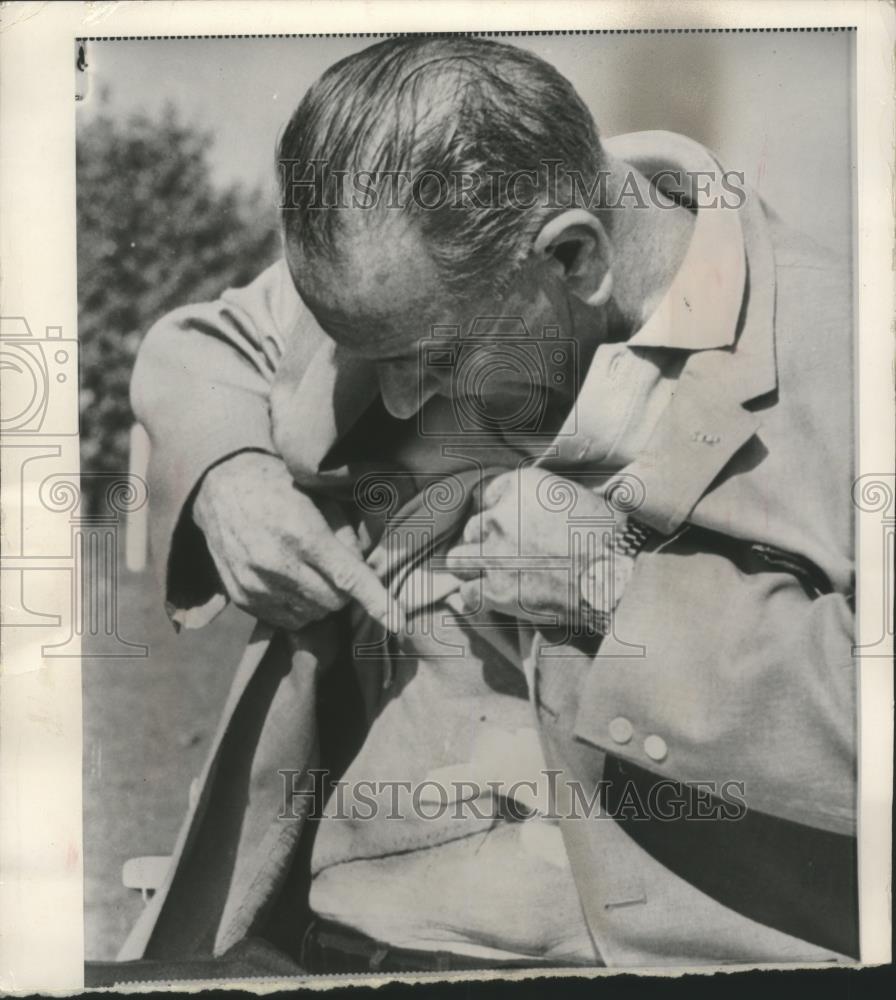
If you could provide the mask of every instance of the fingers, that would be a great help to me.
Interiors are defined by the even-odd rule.
[[[482,492],[481,503],[484,509],[494,507],[506,496],[511,492],[515,485],[517,472],[508,472],[497,476],[488,483]]]
[[[485,533],[482,515],[474,515],[466,524],[463,534],[463,541],[467,543],[477,543],[483,540]]]
[[[443,558],[442,566],[461,579],[477,579],[483,570],[483,554],[479,542],[458,545],[449,550]]]
[[[405,616],[402,608],[381,582],[376,574],[364,561],[356,533],[335,504],[325,504],[323,512],[310,505],[303,511],[304,521],[302,536],[301,558],[306,569],[312,569],[323,578],[323,582],[338,593],[341,598],[355,599],[369,615],[392,632],[401,632],[405,627]]]
[[[256,464],[258,456],[254,456],[248,475],[236,475],[242,469],[230,470],[209,483],[216,488],[210,494],[216,505],[204,528],[210,551],[227,592],[236,604],[263,621],[294,629],[344,606],[350,598],[356,600],[366,612],[391,631],[401,631],[405,626],[403,610],[363,559],[359,539],[337,504],[322,502],[323,513],[311,498],[296,489],[282,462],[269,467]]]
[[[476,579],[462,583],[459,592],[462,604],[467,613],[473,614],[482,610],[484,598],[483,587],[480,580]]]
[[[237,575],[230,575],[224,579],[226,589],[236,606],[257,618],[270,624],[293,629],[298,628],[344,606],[347,600],[331,586],[329,582],[309,566],[279,565],[273,567],[263,564],[240,567]]]
[[[405,614],[398,601],[386,588],[372,569],[355,553],[332,536],[332,543],[319,552],[315,566],[337,590],[357,601],[370,616],[394,633],[403,632],[406,626]]]
[[[334,537],[345,547],[359,558],[363,560],[363,551],[356,531],[350,524],[346,523],[335,530]]]
[[[317,505],[330,530],[341,543],[359,556],[363,558],[362,547],[357,532],[350,522],[342,505],[332,500],[321,499]]]

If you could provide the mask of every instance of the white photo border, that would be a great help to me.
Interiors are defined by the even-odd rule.
[[[0,243],[2,316],[25,318],[34,335],[71,342],[76,330],[74,40],[85,37],[146,37],[290,34],[358,34],[467,31],[545,32],[598,30],[633,31],[856,28],[856,155],[855,284],[859,336],[856,344],[858,468],[856,540],[858,557],[857,662],[859,670],[859,863],[862,965],[891,961],[890,867],[893,727],[892,625],[886,622],[886,601],[893,598],[893,566],[886,561],[894,530],[894,389],[893,385],[894,245],[894,8],[877,0],[746,2],[679,2],[675,6],[634,0],[605,0],[558,5],[546,0],[502,3],[441,0],[437,2],[268,0],[244,3],[151,0],[145,3],[14,3],[0,9]],[[4,876],[0,891],[0,989],[8,993],[71,992],[82,989],[84,956],[81,773],[81,678],[76,643],[65,657],[46,659],[47,628],[14,627],[7,616],[9,588],[18,587],[20,567],[4,538],[4,627],[0,633],[0,851]],[[72,425],[4,442],[3,522],[20,526],[18,540],[35,533],[61,553],[72,543],[68,525],[47,517],[34,488],[52,475],[78,477],[77,415]],[[66,607],[72,587],[53,561],[41,556],[27,566],[48,571],[29,586],[40,607]],[[257,986],[265,991],[285,986],[273,980]],[[70,346],[57,352],[71,362]]]

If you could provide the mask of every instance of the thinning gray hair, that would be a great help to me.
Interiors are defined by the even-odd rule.
[[[304,254],[339,259],[341,204],[330,203],[322,193],[327,180],[404,174],[410,181],[410,196],[393,206],[416,216],[427,247],[451,290],[469,293],[471,288],[501,291],[528,255],[534,238],[572,172],[594,177],[602,170],[603,154],[592,116],[571,85],[553,66],[522,48],[471,36],[413,36],[391,38],[335,63],[310,88],[287,124],[279,143],[282,219],[287,245],[300,247]],[[314,176],[315,183],[296,183],[295,179]]]

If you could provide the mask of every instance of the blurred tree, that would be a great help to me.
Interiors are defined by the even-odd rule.
[[[214,137],[181,122],[174,106],[168,106],[157,119],[138,114],[122,120],[104,109],[79,127],[77,149],[77,246],[81,398],[81,451],[83,472],[120,472],[128,468],[128,434],[134,419],[127,399],[130,375],[140,339],[154,321],[175,306],[215,298],[227,287],[244,285],[276,258],[280,248],[274,204],[266,205],[259,192],[236,185],[221,189],[213,184],[206,152]],[[100,498],[87,497],[92,507]]]

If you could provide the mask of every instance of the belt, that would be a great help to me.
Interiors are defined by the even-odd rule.
[[[705,813],[706,803],[691,786],[676,783],[674,799],[688,804],[673,819],[632,816],[632,790],[641,802],[650,801],[651,790],[661,778],[633,764],[608,755],[604,770],[606,810],[634,841],[657,860],[693,886],[734,911],[760,923],[832,951],[858,958],[857,840],[852,836],[837,834],[756,811],[747,811],[741,819],[688,819]],[[722,799],[715,799],[716,815],[724,815]]]
[[[809,597],[813,599],[833,592],[834,588],[830,580],[822,569],[808,558],[798,553],[782,549],[773,545],[740,539],[711,529],[688,524],[680,534],[683,541],[703,551],[713,552],[728,557],[742,572],[749,573],[764,569],[788,573],[794,576]]]
[[[374,939],[343,925],[315,917],[304,935],[301,951],[301,966],[311,974],[394,972],[414,973],[488,969],[492,968],[519,969],[558,967],[558,963],[533,958],[527,959],[504,960],[481,958],[444,951],[397,948]]]

